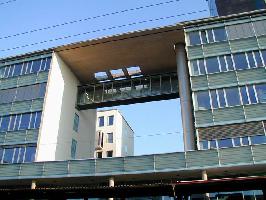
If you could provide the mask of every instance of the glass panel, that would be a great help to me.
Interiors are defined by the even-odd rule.
[[[114,116],[112,115],[113,116],[108,116],[108,125],[113,125],[114,123]]]
[[[240,90],[243,104],[246,105],[244,104],[249,104],[248,96],[247,93],[245,85],[244,87],[240,87]]]
[[[251,68],[255,68],[256,67],[255,60],[254,60],[252,52],[251,52],[247,53],[247,54],[249,62],[249,65]]]
[[[9,122],[10,118],[10,116],[6,116],[2,117],[2,118],[0,130],[2,132],[6,132],[8,129]]]
[[[121,93],[121,88],[120,90],[121,86],[122,88],[121,83],[117,82],[114,82],[113,85],[113,99],[120,99],[122,94]]]
[[[107,151],[107,157],[113,157],[113,151]]]
[[[226,41],[227,39],[227,37],[226,32],[224,27],[220,27],[222,28],[217,28],[213,29],[215,37],[215,40],[218,41]]]
[[[224,148],[233,147],[232,140],[233,139],[221,139],[223,140],[218,140],[218,144],[219,148]]]
[[[35,159],[35,155],[36,147],[30,146],[31,147],[26,147],[25,159],[24,162],[33,162]]]
[[[263,85],[257,85],[255,86],[258,98],[258,101],[261,103],[265,103],[266,101],[266,84],[261,84]]]
[[[218,91],[219,101],[219,106],[221,107],[225,107],[226,105],[226,103],[224,95],[224,90],[222,89],[218,89],[220,90],[216,90]]]
[[[248,137],[243,137],[242,140],[242,145],[249,145],[249,141]]]
[[[226,95],[228,106],[233,106],[240,105],[240,98],[238,88],[227,88],[229,89],[225,89]]]
[[[234,70],[233,62],[232,57],[231,55],[227,55],[226,57],[227,67],[228,65],[228,70]]]
[[[244,199],[247,200],[256,200],[254,196],[253,191],[244,191],[243,193],[244,195]]]
[[[13,74],[13,76],[19,76],[21,73],[22,67],[22,63],[18,64],[16,64],[15,67]]]
[[[220,65],[221,67],[221,71],[227,71],[226,65],[225,58],[224,56],[219,56]]]
[[[113,90],[112,86],[113,87],[112,83],[104,83],[104,90],[103,99],[104,97],[103,101],[111,101],[113,96]]]
[[[4,152],[3,163],[12,163],[13,156],[14,150],[13,148],[6,148]]]
[[[235,54],[233,55],[236,69],[240,70],[243,69],[248,69],[248,64],[246,58],[245,53],[238,53],[240,54]]]
[[[257,103],[257,101],[254,88],[252,87],[254,86],[248,86],[248,89],[250,101],[252,103]]]
[[[51,61],[52,58],[50,57],[46,59],[45,71],[48,71],[50,69]]]
[[[189,33],[189,37],[190,45],[196,45],[201,44],[199,33],[198,31],[196,32],[191,32]]]
[[[202,44],[203,43],[204,44],[208,43],[207,40],[207,38],[206,31],[201,31]]]
[[[214,57],[210,58],[206,58],[206,64],[207,72],[210,73],[215,73],[220,71],[219,66],[219,65],[217,57]]]
[[[30,116],[30,114],[28,113],[26,114],[22,114],[21,121],[20,125],[19,130],[24,130],[29,128]]]
[[[102,116],[98,118],[99,127],[103,127],[104,125],[104,117]]]
[[[192,75],[196,76],[199,75],[199,71],[198,67],[197,60],[192,61],[190,63],[191,67],[191,71]]]
[[[31,70],[31,73],[35,73],[39,72],[41,64],[41,60],[37,60],[33,61],[33,62]]]
[[[13,163],[18,163],[19,153],[20,148],[15,148],[14,158],[13,159]]]
[[[143,89],[143,86],[141,82],[141,79],[137,78],[135,79],[133,79],[132,82],[132,89],[131,94],[133,98],[136,97],[142,96],[141,95],[141,93]]]
[[[204,92],[200,92],[196,93],[196,97],[197,101],[198,109],[209,109],[211,108],[210,104],[210,100],[209,93],[208,91]]]
[[[259,136],[255,136],[251,137],[251,144],[262,144],[266,143],[266,136],[265,135],[261,135]]]
[[[95,86],[94,101],[95,102],[101,102],[102,101],[103,93],[103,86],[101,85],[97,86]],[[121,84],[118,89],[119,89],[120,93],[121,91],[120,90],[121,88]]]
[[[9,72],[8,77],[12,77],[13,76],[13,72],[15,67],[13,64],[11,67],[10,65],[10,69]]]
[[[18,163],[20,163],[24,162],[25,148],[26,147],[21,147],[20,149],[19,160],[18,158]]]
[[[201,141],[200,144],[200,149],[203,150],[207,150],[208,148],[208,141]]]
[[[264,62],[265,66],[266,64],[266,50],[261,50],[262,55]]]
[[[208,39],[209,43],[210,43],[214,42],[213,33],[212,34],[212,29],[208,29],[210,30],[207,30]]]
[[[160,92],[160,83],[161,85],[160,81],[160,77],[151,77],[151,86],[152,94],[160,94],[161,90]]]
[[[123,81],[121,84],[121,93],[122,97],[120,98],[126,99],[131,98],[131,81],[129,80],[125,80],[127,81]]]
[[[9,130],[8,128],[9,131],[13,131],[15,126],[16,119],[16,115],[14,115],[9,118],[11,118],[9,126]]]
[[[161,78],[161,93],[171,93],[171,76],[163,75]]]
[[[113,143],[113,133],[107,133],[108,143]]]
[[[26,74],[29,74],[31,70],[32,62],[32,61],[28,62],[27,63],[27,67]]]
[[[1,67],[3,68],[0,68],[0,78],[3,78],[4,76],[5,71],[5,67]]]
[[[41,120],[42,112],[37,112],[37,114],[35,122],[35,127],[37,130],[40,126]]]
[[[15,131],[19,130],[19,126],[21,118],[21,114],[17,115],[16,116],[16,121],[15,125],[14,130]]]
[[[3,149],[1,147],[0,149],[0,163],[2,163],[3,153]]]
[[[257,67],[263,66],[263,64],[261,56],[259,51],[255,51],[254,54],[257,65]]]
[[[234,146],[241,146],[240,138],[235,138],[233,139],[234,141]]]
[[[40,84],[39,87],[39,93],[38,97],[43,98],[45,96],[46,88],[46,83],[42,83],[44,84]]]
[[[218,108],[219,107],[218,104],[216,90],[212,90],[211,93],[212,107],[214,108]]]
[[[212,149],[216,149],[217,147],[216,142],[217,141],[214,140],[210,141],[210,148]]]
[[[206,74],[205,66],[204,61],[205,60],[202,59],[198,60],[199,64],[200,75],[201,74],[202,75]]]

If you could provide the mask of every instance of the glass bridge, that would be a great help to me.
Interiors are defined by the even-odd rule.
[[[128,79],[114,80],[103,82],[99,82],[94,84],[90,84],[79,86],[78,92],[77,103],[77,108],[81,110],[86,109],[90,109],[104,107],[109,107],[119,105],[123,105],[153,101],[165,100],[169,99],[173,99],[178,97],[178,83],[177,72],[171,73],[155,75],[143,76]]]

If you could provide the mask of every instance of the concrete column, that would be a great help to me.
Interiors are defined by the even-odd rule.
[[[186,56],[185,49],[185,45],[181,43],[175,45],[176,58],[177,66],[177,72],[179,88],[179,93],[181,106],[182,124],[183,128],[184,146],[184,150],[187,151],[191,150],[195,150],[196,145],[195,144],[195,138],[194,125],[193,116],[192,101],[190,88],[189,73]]]
[[[34,180],[32,180],[31,187],[31,189],[36,189],[36,181]]]
[[[207,181],[208,179],[207,171],[205,170],[203,170],[202,173],[202,180]],[[204,195],[204,199],[209,200],[210,198],[209,199],[210,195],[209,193],[205,193]]]
[[[114,182],[114,177],[110,177],[109,180],[109,187],[114,187],[115,183]],[[108,200],[113,200],[113,198],[108,198]]]

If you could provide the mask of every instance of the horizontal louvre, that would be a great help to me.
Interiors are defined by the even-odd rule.
[[[14,78],[2,79],[0,83],[0,89],[4,89],[13,88],[17,86],[17,77]]]
[[[258,39],[258,43],[260,48],[266,48],[266,36],[265,35],[263,36],[259,36]]]
[[[189,168],[196,167],[200,167],[215,166],[219,164],[218,159],[218,154],[216,150],[209,150],[207,151],[198,151],[186,152],[186,157],[187,167]]]
[[[214,43],[203,45],[203,49],[204,55],[205,57],[221,55],[230,53],[231,51],[230,52],[230,47],[228,42],[221,42],[217,43]]]
[[[21,143],[25,142],[26,135],[26,131],[19,131],[15,132],[9,132],[6,134],[5,143]]]
[[[185,162],[185,158],[184,153],[173,153],[169,154],[155,155],[155,169],[158,170],[172,169],[176,169],[185,168],[186,167]]]
[[[239,80],[239,84],[247,84],[261,82],[265,82],[266,80],[266,69],[264,68],[257,68],[253,69],[237,71],[237,75]]]
[[[203,51],[201,45],[197,46],[193,46],[193,47],[191,46],[187,47],[187,52],[189,60],[190,59],[202,58],[203,56]]]
[[[232,107],[228,108],[218,109],[213,110],[214,123],[218,123],[219,124],[223,122],[230,122],[241,121],[245,119],[244,115],[244,111],[242,107],[243,106],[238,106],[240,107]]]
[[[44,100],[42,99],[37,99],[32,101],[31,109],[32,113],[34,111],[38,111],[42,110],[43,106],[43,104]]]
[[[109,159],[111,158],[106,158],[104,159],[97,159],[96,162],[96,173],[105,173],[112,172],[110,173],[120,172],[120,173],[124,171],[123,162],[123,158],[115,158]]]
[[[0,107],[0,116],[4,116],[9,114],[11,112],[12,104],[11,103],[9,104],[1,104]]]
[[[31,176],[41,176],[42,174],[43,167],[43,163],[26,163],[22,165],[21,164],[20,176],[26,176],[24,177]]]
[[[37,142],[38,138],[39,129],[35,129],[33,130],[27,130],[26,137],[26,142]]]
[[[38,83],[42,83],[47,82],[48,78],[48,74],[50,74],[46,71],[44,72],[42,72],[38,73],[36,81]]]
[[[242,51],[241,52],[245,51],[256,50],[258,49],[258,46],[257,39],[254,37],[250,38],[239,39],[231,41],[230,42],[231,50],[234,54],[234,52],[238,52]]]
[[[243,163],[247,164],[253,162],[251,148],[250,150],[250,146],[246,146],[248,147],[230,148],[220,149],[219,152],[220,159],[221,165],[230,165],[234,164],[236,165],[240,165]]]
[[[29,112],[31,107],[32,101],[25,101],[21,102],[14,102],[12,106],[12,109],[10,114],[14,114],[18,113]]]
[[[78,160],[74,160],[69,162],[69,173],[72,174],[94,174],[95,172],[95,160],[88,160],[82,161]]]
[[[47,162],[44,164],[44,168],[43,175],[45,176],[62,175],[66,175],[68,172],[68,168],[67,164],[69,164],[65,161],[66,162]]]
[[[139,156],[137,157],[125,157],[125,171],[128,172],[145,171],[146,171],[154,170],[154,163],[153,156]]]
[[[265,164],[266,160],[266,145],[254,145],[256,146],[252,146],[253,155],[254,157],[254,161],[258,163],[260,162],[264,162]]]
[[[227,72],[223,73],[213,74],[208,75],[209,88],[210,87],[212,89],[220,88],[224,87],[235,86],[237,85],[237,78],[235,72]]]
[[[200,141],[201,140],[206,140],[221,139],[237,137],[246,136],[250,136],[259,135],[264,133],[264,130],[262,122],[252,122],[248,123],[245,123],[228,125],[216,126],[204,128],[198,128],[198,133]]]
[[[18,164],[13,164],[9,165],[3,164],[4,165],[0,165],[0,177],[18,177],[19,173],[20,165]]]
[[[30,74],[28,75],[20,76],[18,79],[18,86],[22,86],[35,84],[36,82],[37,75],[35,74]]]
[[[266,119],[266,104],[258,104],[254,105],[248,105],[244,106],[246,116],[247,120],[258,119]]]
[[[211,110],[207,110],[205,111],[196,111],[195,113],[195,117],[196,125],[197,127],[206,125],[207,124],[213,124],[213,119]]]
[[[207,76],[205,75],[201,75],[203,76],[193,76],[191,77],[191,81],[192,91],[194,91],[208,89],[208,85]]]

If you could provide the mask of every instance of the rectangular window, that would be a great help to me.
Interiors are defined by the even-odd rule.
[[[249,104],[248,93],[247,95],[246,87],[244,86],[242,87],[240,87],[240,91],[242,100],[242,102],[244,105]]]
[[[262,85],[257,85],[255,86],[258,98],[258,101],[261,103],[266,103],[266,84],[260,84]]]
[[[189,35],[189,44],[192,45],[196,45],[201,44],[200,36],[198,31],[194,32],[191,32],[187,35]]]
[[[208,141],[201,141],[200,144],[200,149],[203,150],[207,150],[208,148]]]
[[[35,161],[35,157],[36,147],[32,146],[28,146],[27,148],[26,146],[26,150],[24,162],[31,162]]]
[[[36,73],[40,71],[41,61],[42,60],[37,60],[33,61],[33,62],[31,70],[31,73]]]
[[[108,116],[108,124],[109,126],[114,124],[114,115],[110,116]]]
[[[214,41],[214,39],[212,29],[208,29],[210,30],[207,30],[208,41],[209,43],[213,43]]]
[[[227,88],[226,90],[225,88],[226,97],[228,106],[233,106],[240,105],[240,98],[238,88]]]
[[[226,106],[225,95],[224,94],[224,90],[222,89],[218,89],[220,90],[216,90],[218,91],[219,101],[219,107],[223,108],[224,107]]]
[[[107,157],[113,157],[113,151],[107,151]]]
[[[219,60],[221,68],[222,73],[223,72],[228,71],[226,65],[225,57],[223,56],[219,56]]]
[[[25,151],[25,147],[21,147],[20,150],[19,156],[18,163],[23,163],[24,161]]]
[[[21,120],[19,128],[19,130],[25,130],[29,128],[30,116],[32,114],[26,113],[28,114],[22,114]]]
[[[248,64],[247,62],[245,53],[237,53],[239,54],[235,54],[233,55],[235,64],[235,68],[238,70],[248,69]]]
[[[205,60],[201,59],[197,62],[199,62],[199,70],[201,75],[207,74],[206,73],[205,66],[204,61]]]
[[[12,163],[14,151],[14,148],[7,148],[4,150],[3,163]]]
[[[265,144],[266,142],[266,136],[265,135],[261,135],[259,136],[255,136],[251,137],[251,144]]]
[[[227,65],[229,71],[233,71],[234,69],[234,67],[232,57],[231,55],[227,55],[226,57],[226,61]]]
[[[212,90],[211,93],[212,107],[214,108],[218,108],[219,106],[218,107],[217,95],[216,90]]]
[[[259,67],[263,66],[263,64],[261,56],[259,51],[255,51],[254,54],[255,59],[257,64],[257,67]]]
[[[242,139],[242,145],[244,146],[249,145],[249,138],[248,137],[244,137],[240,139]]]
[[[222,140],[218,140],[218,144],[219,148],[226,148],[233,147],[232,139],[220,139]]]
[[[76,132],[78,132],[79,124],[79,115],[75,113],[73,125],[73,130]]]
[[[250,99],[250,103],[253,104],[257,103],[257,100],[254,88],[253,86],[248,86],[247,89],[248,87],[249,99]]]
[[[97,152],[96,154],[97,158],[102,158],[102,152]]]
[[[236,147],[241,146],[241,143],[240,138],[235,138],[233,139],[234,143],[235,148]]]
[[[217,57],[213,57],[211,58],[206,58],[206,64],[207,72],[209,73],[213,73],[220,72],[219,65]]]
[[[108,143],[113,143],[113,133],[107,133],[107,139]]]
[[[2,117],[1,123],[0,132],[6,132],[8,129],[9,124],[10,116],[6,116]]]
[[[104,125],[104,116],[100,116],[102,117],[98,117],[98,123],[99,127],[103,127]]]
[[[201,31],[201,35],[202,43],[204,44],[208,43],[206,31]]]
[[[215,38],[216,43],[217,42],[222,41],[226,41],[227,39],[227,37],[226,32],[224,27],[219,27],[221,28],[217,28],[213,29],[214,34]]]
[[[197,108],[200,110],[203,109],[209,109],[211,108],[210,104],[210,100],[209,93],[208,91],[202,91],[204,92],[199,92],[195,93],[196,95]]]
[[[211,142],[210,140],[210,149],[216,149],[217,147],[216,140],[212,140]]]
[[[21,64],[16,64],[15,67],[13,74],[13,76],[17,76],[21,75],[22,64],[20,63]]]
[[[198,67],[197,60],[192,61],[190,63],[191,67],[191,71],[192,75],[196,76],[199,75],[199,71]]]
[[[72,139],[71,150],[71,158],[74,159],[76,158],[77,145],[77,141],[74,139]]]
[[[247,55],[249,63],[250,68],[256,68],[256,64],[254,59],[253,54],[252,52],[248,52]]]

